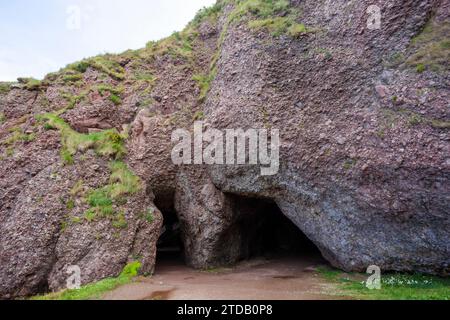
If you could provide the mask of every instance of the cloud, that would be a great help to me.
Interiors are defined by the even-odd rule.
[[[181,30],[194,16],[200,8],[214,4],[216,0],[65,0],[61,1],[49,0],[39,1],[39,4],[28,2],[27,10],[23,10],[24,0],[18,0],[16,4],[11,2],[7,8],[0,5],[0,29],[7,26],[8,32],[7,39],[0,43],[0,81],[13,81],[20,76],[32,76],[40,79],[47,73],[55,71],[69,63],[91,56],[107,52],[119,53],[129,49],[137,49],[144,46],[149,40],[157,40],[169,35],[174,31]],[[9,10],[14,11],[14,17],[10,17]],[[21,10],[13,7],[20,6]],[[34,13],[30,18],[30,11]]]
[[[25,77],[32,76],[38,78],[42,78],[51,70],[58,70],[58,63],[50,58],[45,56],[41,56],[37,53],[31,54],[21,51],[17,51],[5,49],[0,49],[0,81],[14,81],[19,77]]]

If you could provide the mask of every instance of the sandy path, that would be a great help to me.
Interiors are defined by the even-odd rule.
[[[232,269],[224,269],[212,271],[199,271],[188,268],[178,261],[166,261],[158,265],[154,276],[150,278],[143,278],[134,283],[123,286],[105,295],[103,299],[110,300],[194,300],[198,299],[205,300],[255,300],[259,299],[278,300],[294,300],[337,299],[325,292],[332,292],[333,286],[326,283],[313,269],[325,262],[320,258],[306,257],[308,258],[287,258],[267,261],[263,259],[248,261],[240,264]]]

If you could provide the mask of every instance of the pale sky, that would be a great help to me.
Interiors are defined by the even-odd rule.
[[[0,81],[14,81],[19,77],[34,77],[40,79],[50,72],[56,71],[68,64],[88,57],[103,53],[119,53],[129,49],[137,49],[143,47],[149,40],[157,40],[170,35],[173,31],[180,31],[194,17],[196,12],[203,7],[213,5],[216,0],[38,0],[0,0],[0,28],[1,32],[0,49]]]

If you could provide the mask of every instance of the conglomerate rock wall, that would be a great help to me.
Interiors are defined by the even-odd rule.
[[[226,1],[202,11],[184,30],[140,50],[85,59],[48,76],[42,81],[23,79],[13,84],[0,84],[0,296],[6,299],[65,288],[68,266],[77,265],[81,268],[83,284],[118,275],[128,262],[140,261],[142,274],[152,274],[155,265],[156,243],[161,231],[163,216],[154,201],[161,194],[172,195],[181,226],[187,264],[199,268],[235,263],[242,257],[242,236],[237,226],[241,215],[254,214],[253,209],[241,206],[234,196],[270,199],[320,250],[325,258],[336,267],[357,272],[376,264],[384,270],[411,271],[447,275],[450,261],[450,231],[449,57],[450,5],[448,0],[400,1]],[[280,129],[280,173],[263,177],[257,165],[174,165],[171,159],[173,131],[180,128],[192,130],[194,121],[203,121],[206,127],[220,129]],[[373,11],[376,4],[381,15],[379,28],[371,28]]]

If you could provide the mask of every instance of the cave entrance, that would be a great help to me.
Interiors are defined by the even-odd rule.
[[[170,190],[162,190],[155,194],[155,200],[154,202],[156,206],[161,212],[163,216],[163,226],[162,231],[157,243],[157,260],[158,264],[173,263],[184,263],[184,247],[182,239],[180,225],[174,205],[174,191]]]
[[[283,214],[276,203],[271,200],[240,197],[234,196],[234,209],[238,215],[237,226],[240,242],[240,260],[247,260],[260,257],[273,259],[293,257],[300,258],[310,258],[313,260],[322,260],[320,252],[313,242],[307,238],[305,234],[288,218]]]
[[[216,247],[211,260],[211,265],[233,265],[241,261],[263,258],[267,260],[278,260],[289,259],[295,263],[299,262],[316,263],[327,263],[323,259],[319,250],[293,222],[285,216],[274,201],[266,199],[243,197],[227,194],[229,209],[233,211],[229,227],[221,233],[217,234]],[[163,228],[157,244],[156,272],[160,271],[177,270],[181,266],[186,266],[185,247],[183,241],[183,230],[176,211],[174,202],[175,194],[173,190],[162,190],[155,194],[154,203],[163,215]],[[206,224],[205,229],[209,229]]]

